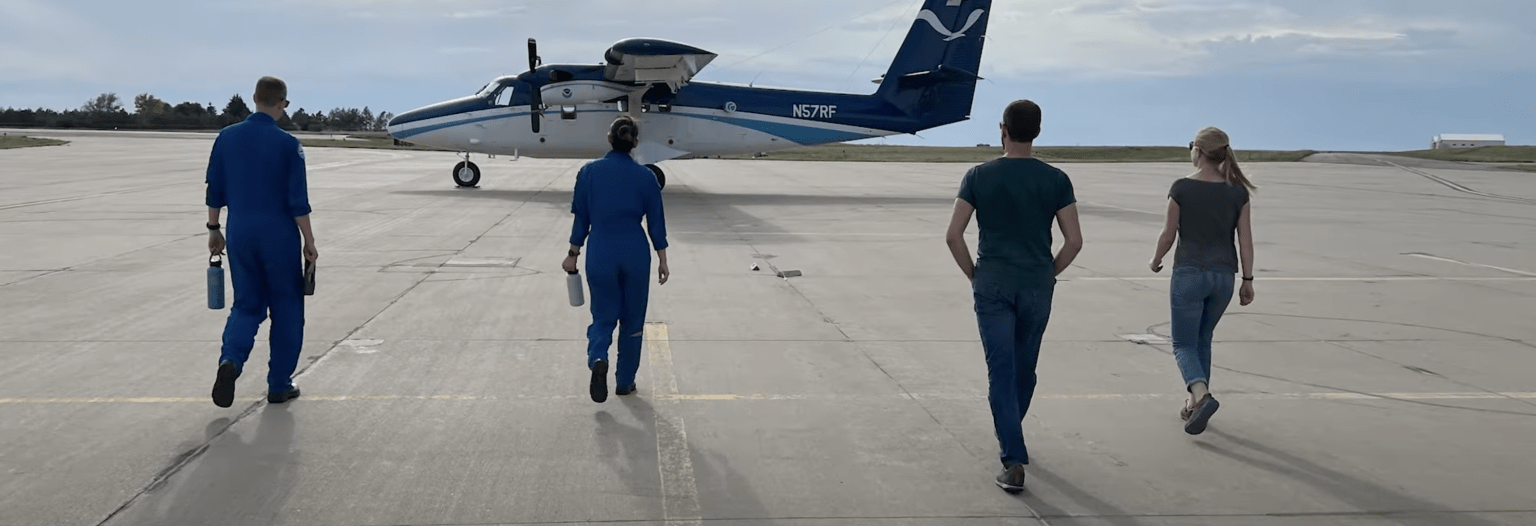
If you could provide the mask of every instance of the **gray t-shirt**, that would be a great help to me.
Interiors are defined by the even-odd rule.
[[[1174,263],[1174,267],[1192,267],[1204,270],[1239,273],[1239,263],[1234,238],[1241,211],[1249,201],[1249,193],[1246,187],[1220,182],[1209,182],[1183,177],[1172,184],[1169,195],[1179,206],[1178,242]]]

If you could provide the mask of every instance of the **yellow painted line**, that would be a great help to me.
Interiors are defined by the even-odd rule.
[[[782,395],[778,394],[676,394],[675,377],[669,382],[658,374],[670,371],[670,350],[658,353],[655,349],[668,346],[652,341],[651,346],[652,375],[660,382],[651,399],[662,402],[806,401],[891,400],[985,400],[985,394],[899,394],[877,395],[824,394]],[[1460,400],[1505,399],[1536,400],[1536,392],[1459,393],[1216,393],[1227,398],[1255,400],[1363,400],[1387,398],[1409,400]],[[586,400],[586,395],[562,395],[477,396],[473,395],[388,395],[366,396],[303,396],[299,402],[473,401],[535,401]],[[62,398],[0,398],[0,405],[92,404],[174,404],[211,403],[211,399],[200,397],[66,397]],[[1186,395],[1179,393],[1154,394],[1039,394],[1034,400],[1079,401],[1130,401],[1184,399]],[[256,402],[264,398],[237,398],[236,402]]]
[[[1536,277],[1449,277],[1427,276],[1380,276],[1376,277],[1259,277],[1259,281],[1270,282],[1435,282],[1527,282],[1536,281]],[[1125,277],[1105,276],[1064,277],[1062,281],[1109,282],[1170,282],[1170,277],[1129,276]]]
[[[648,344],[648,358],[658,402],[654,407],[658,462],[662,488],[664,520],[667,526],[678,525],[694,526],[702,523],[702,513],[684,423],[678,407],[678,389],[670,346],[668,326],[662,323],[650,323],[645,326],[644,334]]]

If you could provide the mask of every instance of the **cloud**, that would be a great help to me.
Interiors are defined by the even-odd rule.
[[[1347,60],[1378,61],[1407,61],[1430,57],[1451,61],[1455,49],[1470,47],[1482,22],[1469,22],[1470,14],[1458,18],[1417,12],[1403,8],[1364,9],[1369,2],[1345,0],[1330,3],[1339,9],[1322,9],[1320,2],[1295,2],[1283,7],[1270,2],[1245,1],[1213,2],[1194,0],[1115,0],[1083,1],[1060,0],[1019,4],[997,4],[989,34],[987,64],[996,75],[1031,76],[1046,73],[1084,80],[1132,77],[1180,77],[1205,75],[1215,71]]]

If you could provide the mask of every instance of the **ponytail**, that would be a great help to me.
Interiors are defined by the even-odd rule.
[[[1251,191],[1257,188],[1245,175],[1239,165],[1226,133],[1216,127],[1208,127],[1200,130],[1191,146],[1199,148],[1202,156],[1207,162],[1214,163],[1227,184],[1235,186],[1242,186]]]
[[[631,116],[626,116],[617,117],[611,126],[609,134],[609,142],[615,150],[624,153],[629,153],[637,146],[638,126]]]
[[[1221,158],[1218,162],[1218,170],[1229,185],[1242,186],[1251,191],[1256,190],[1257,187],[1247,178],[1240,167],[1233,151],[1230,146],[1224,146],[1221,151]]]

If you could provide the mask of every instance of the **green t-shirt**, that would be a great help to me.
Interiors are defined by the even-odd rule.
[[[1057,211],[1076,202],[1072,183],[1066,173],[1040,160],[1031,158],[1000,158],[972,168],[963,178],[958,196],[975,208],[979,232],[978,270],[995,265],[1000,274],[992,274],[1014,284],[1028,286],[1049,285],[1055,283],[1052,226]]]

